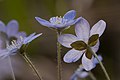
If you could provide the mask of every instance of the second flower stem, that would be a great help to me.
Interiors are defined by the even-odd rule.
[[[37,75],[39,80],[42,80],[42,78],[39,73],[35,66],[33,64],[27,56],[26,53],[23,53],[22,57],[23,57],[28,64],[36,74]]]
[[[103,71],[104,72],[107,79],[108,80],[110,80],[110,78],[104,66],[100,60],[99,59],[96,53],[95,54],[89,46],[88,45],[88,50],[93,54],[98,61]]]
[[[62,71],[61,58],[61,44],[57,41],[57,62],[58,74],[58,80],[62,80]],[[57,32],[57,38],[58,40],[58,38],[61,34],[61,32]]]
[[[92,80],[97,80],[93,73],[90,71],[89,72],[89,76],[90,76]]]

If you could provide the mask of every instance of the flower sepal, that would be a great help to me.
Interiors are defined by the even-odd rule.
[[[27,46],[29,44],[23,44],[19,50],[20,54],[24,55],[25,50],[26,52]]]
[[[86,49],[87,48],[87,44],[83,41],[78,41],[74,42],[71,44],[72,48],[77,49],[75,50],[80,50],[81,51]]]
[[[92,47],[93,46],[95,46],[99,38],[99,34],[95,34],[91,36],[88,41],[88,45]]]

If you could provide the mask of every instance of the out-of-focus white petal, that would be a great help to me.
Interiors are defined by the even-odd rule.
[[[75,10],[71,10],[67,12],[63,17],[65,19],[70,20],[74,19],[76,15],[76,11]]]
[[[60,43],[64,46],[70,48],[71,48],[70,44],[76,41],[77,41],[77,37],[71,34],[64,34],[60,36],[59,37],[58,39],[59,43]]]
[[[15,20],[11,20],[7,25],[7,35],[10,37],[16,35],[16,34],[18,31],[19,25],[17,21]]]
[[[82,62],[83,66],[86,71],[89,71],[94,68],[94,65],[93,60],[94,59],[93,55],[91,59],[87,58],[85,52],[82,58]]]
[[[82,17],[78,23],[76,23],[75,30],[76,34],[79,39],[84,41],[87,42],[89,38],[90,28],[89,24],[87,20],[83,18]]]
[[[99,34],[99,37],[102,35],[106,27],[106,22],[102,20],[101,20],[97,22],[92,28],[90,32],[90,36],[91,36],[95,34]]]
[[[98,50],[100,45],[100,41],[98,40],[95,46],[91,47],[91,49],[94,50],[92,51],[96,53]]]
[[[74,50],[76,49],[72,49],[66,53],[64,57],[64,61],[67,63],[76,62],[78,60],[79,60],[83,53],[82,51]]]

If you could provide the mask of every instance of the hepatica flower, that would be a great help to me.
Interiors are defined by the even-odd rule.
[[[3,58],[4,58],[11,55],[16,55],[14,54],[19,53],[17,52],[22,50],[20,50],[22,47],[22,45],[25,45],[29,43],[33,40],[42,35],[42,33],[35,35],[37,33],[34,33],[28,36],[29,37],[24,37],[20,36],[20,40],[15,40],[11,41],[11,42],[10,46],[7,41],[6,44],[7,44],[5,49],[1,50],[0,51],[0,57]]]
[[[51,20],[47,21],[39,17],[35,17],[35,18],[41,25],[46,26],[50,28],[59,29],[63,29],[70,26],[74,24],[80,20],[80,17],[76,19],[74,19],[76,15],[76,14],[75,10],[72,10],[68,11],[63,17],[59,16],[61,17],[56,16],[58,17],[53,17],[49,19]]]
[[[18,40],[19,41],[20,40],[20,36],[23,37],[27,36],[26,35],[26,33],[24,32],[20,32],[18,31],[19,27],[19,25],[17,21],[16,20],[12,20],[9,22],[8,23],[6,26],[1,20],[0,23],[0,55],[2,55],[5,50],[6,52],[5,48],[6,50],[7,46],[12,44],[12,42],[11,44],[12,40]]]
[[[94,57],[90,51],[89,51],[88,47],[89,47],[93,50],[92,51],[96,53],[98,51],[99,47],[99,38],[103,33],[106,27],[106,23],[102,20],[98,21],[91,29],[90,31],[90,26],[88,22],[83,17],[80,21],[80,22],[77,23],[75,27],[75,30],[76,36],[71,34],[64,34],[59,37],[58,40],[62,45],[68,48],[73,48],[65,54],[64,59],[65,62],[69,63],[78,61],[81,57],[82,59],[82,64],[85,70],[89,71],[90,70],[94,67],[94,65],[93,61]]]
[[[3,34],[5,36],[6,40],[11,41],[11,40],[15,40],[19,39],[19,36],[25,37],[26,35],[26,33],[24,32],[20,32],[18,31],[19,27],[19,25],[17,21],[16,20],[12,20],[9,22],[8,23],[6,26],[1,20],[0,23],[0,28],[1,36]]]
[[[78,80],[78,78],[87,78],[85,77],[89,76],[89,72],[85,70],[83,66],[81,64],[78,69],[75,71],[73,75],[72,75],[70,80]],[[97,67],[95,66],[99,63],[96,58],[94,58],[93,63],[94,63],[94,67]],[[101,62],[102,60],[102,56],[99,55],[98,57]]]

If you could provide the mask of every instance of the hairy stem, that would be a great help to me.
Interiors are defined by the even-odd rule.
[[[93,73],[90,71],[89,72],[89,76],[90,76],[92,80],[97,80]]]
[[[96,53],[95,54],[89,46],[88,45],[88,50],[93,54],[98,61],[103,71],[104,72],[107,79],[108,80],[110,80],[110,78],[104,66],[100,60],[99,59]]]
[[[8,58],[8,59],[11,71],[13,80],[17,80],[15,78],[15,75],[12,67],[12,63],[9,55]]]
[[[25,59],[25,60],[35,73],[37,76],[39,80],[43,80],[38,71],[31,61],[27,56],[26,53],[22,53],[25,54],[21,56]]]
[[[58,80],[62,80],[62,71],[61,58],[61,44],[57,41],[57,62],[58,74]],[[57,32],[57,40],[58,38],[60,36],[61,32]]]

